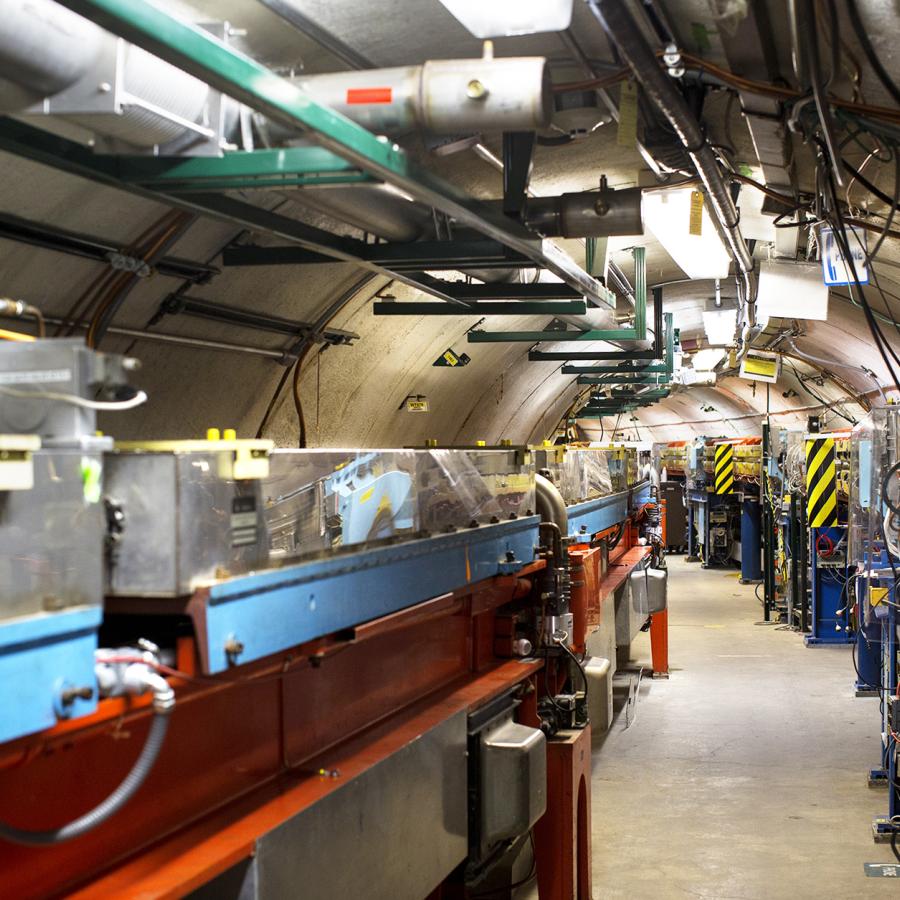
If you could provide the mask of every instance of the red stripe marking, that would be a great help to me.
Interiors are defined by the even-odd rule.
[[[360,104],[390,104],[392,101],[392,87],[381,87],[379,88],[368,88],[348,89],[346,93],[346,103],[349,105]]]

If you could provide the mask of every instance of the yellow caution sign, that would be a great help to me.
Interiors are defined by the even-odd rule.
[[[814,528],[836,526],[838,522],[835,441],[830,438],[815,438],[806,441],[806,460],[807,514],[809,527]]]
[[[733,493],[734,479],[734,464],[733,445],[729,443],[717,443],[715,447],[715,467],[714,474],[715,494],[720,495],[725,495]]]

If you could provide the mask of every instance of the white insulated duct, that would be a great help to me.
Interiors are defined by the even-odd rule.
[[[0,111],[38,116],[51,116],[74,123],[99,137],[139,148],[152,148],[187,136],[195,142],[215,138],[218,133],[207,125],[211,92],[208,85],[135,46],[112,36],[90,21],[49,0],[4,0],[0,26]]]

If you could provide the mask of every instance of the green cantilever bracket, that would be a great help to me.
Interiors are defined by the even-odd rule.
[[[373,177],[329,150],[315,146],[305,147],[228,152],[220,157],[201,156],[190,157],[119,156],[114,158],[118,176],[126,183],[139,185],[147,189],[171,192],[194,191],[209,191],[349,184],[376,181]]]
[[[655,385],[668,383],[669,379],[667,375],[663,373],[661,374],[640,376],[614,375],[599,376],[581,375],[576,379],[576,383],[580,385],[599,385],[608,384],[631,385]]]
[[[674,335],[673,314],[667,312],[664,316],[664,327],[663,362],[644,365],[633,363],[625,363],[618,366],[580,366],[564,365],[561,370],[562,374],[578,374],[577,383],[586,385],[593,384],[619,384],[623,385],[662,384],[670,382],[674,371]]]
[[[506,315],[511,316],[536,315],[550,313],[575,315],[584,313],[587,307],[584,300],[578,301],[539,301],[527,302],[505,301],[465,301],[465,305],[454,305],[444,302],[409,302],[381,301],[373,303],[373,313],[377,316],[485,316]]]
[[[471,343],[499,343],[516,342],[535,343],[539,342],[600,341],[644,341],[647,336],[647,299],[646,252],[644,247],[635,247],[632,251],[635,263],[635,304],[633,325],[629,328],[576,330],[552,330],[501,332],[476,330],[468,333],[467,340]]]

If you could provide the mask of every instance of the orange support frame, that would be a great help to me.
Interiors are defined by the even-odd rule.
[[[579,731],[565,732],[547,742],[547,768],[548,782],[547,811],[534,828],[537,877],[540,900],[591,900],[591,808],[590,796],[591,774],[591,731],[589,726]]]

